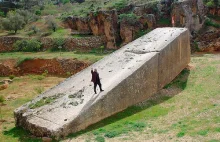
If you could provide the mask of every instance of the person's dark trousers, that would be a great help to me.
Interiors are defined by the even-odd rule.
[[[102,90],[102,86],[100,82],[96,82],[95,84],[94,82],[94,91],[96,94],[96,88],[98,84],[101,92]]]

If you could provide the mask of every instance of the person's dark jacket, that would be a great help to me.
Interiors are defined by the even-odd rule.
[[[91,70],[92,78],[92,80],[90,80],[94,83],[100,83],[100,80],[98,72],[93,72],[95,71]]]

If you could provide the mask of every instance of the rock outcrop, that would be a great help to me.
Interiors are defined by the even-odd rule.
[[[45,92],[31,101],[15,110],[14,113],[17,127],[18,125],[28,130],[36,136],[44,136],[48,137],[52,136],[57,137],[62,137],[86,128],[90,125],[125,109],[128,107],[145,100],[169,83],[185,68],[190,61],[190,38],[188,30],[183,28],[159,28],[125,46],[86,69],[69,78],[53,88]],[[93,87],[90,83],[91,75],[91,67],[97,68],[102,79],[103,88],[105,91],[95,95],[93,92]],[[40,102],[45,102],[45,104],[38,105]]]
[[[128,21],[125,19],[121,21],[120,24],[120,35],[123,42],[122,45],[123,45],[127,44],[135,39],[135,35],[139,30],[143,29],[143,25],[141,24],[137,21],[133,21],[133,23]]]
[[[116,49],[116,42],[119,38],[118,29],[118,15],[116,10],[113,10],[109,11],[100,11],[96,13],[90,13],[90,26],[94,35],[104,35],[106,38],[106,47],[110,49]]]
[[[178,2],[174,2],[172,6],[173,7],[172,9],[171,16],[174,17],[175,24],[174,25],[174,26],[179,27],[185,27],[189,29],[191,31],[189,32],[195,31],[199,31],[202,27],[205,21],[205,16],[207,12],[207,9],[203,3],[203,0],[179,0]]]
[[[200,34],[203,36],[198,36],[197,40],[198,42],[197,41],[199,51],[210,52],[220,51],[220,30],[215,29],[213,30],[205,31],[207,32]]]

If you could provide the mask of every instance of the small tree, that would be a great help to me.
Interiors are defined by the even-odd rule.
[[[0,96],[0,109],[1,121],[3,120],[2,117],[1,107],[2,107],[5,100],[3,96]]]
[[[49,29],[52,29],[55,33],[57,28],[58,27],[54,17],[52,16],[48,16],[46,23],[47,24]]]
[[[4,12],[0,10],[0,17],[5,17],[5,13]]]
[[[71,12],[73,10],[72,5],[70,2],[69,3],[65,3],[62,8],[64,12],[65,11],[67,13]]]
[[[17,13],[13,12],[9,12],[7,15],[7,16],[4,20],[3,18],[2,25],[5,30],[12,31],[16,32],[14,33],[16,34],[18,30],[24,29],[23,28],[25,24],[23,16],[22,16]]]

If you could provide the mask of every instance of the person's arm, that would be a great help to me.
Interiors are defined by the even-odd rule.
[[[91,68],[91,72],[93,75],[93,68]]]

